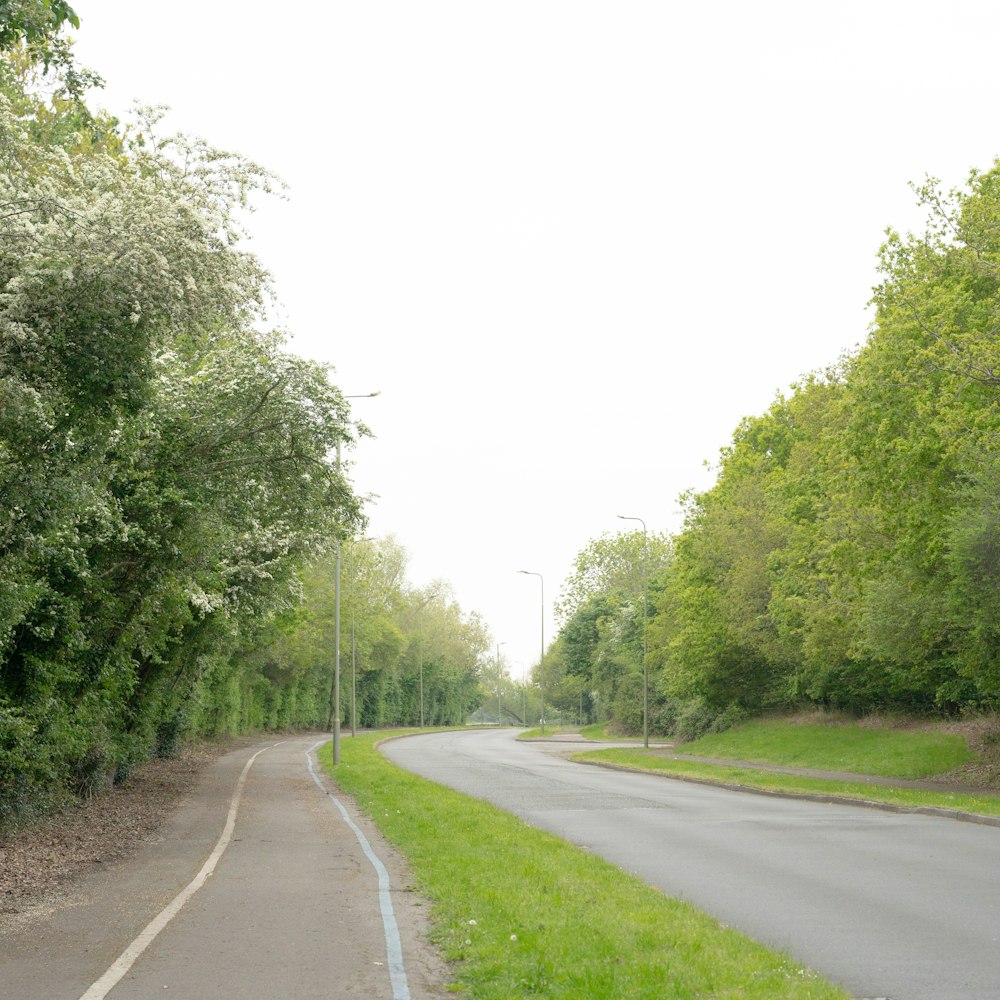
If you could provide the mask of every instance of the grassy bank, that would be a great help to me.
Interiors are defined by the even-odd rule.
[[[418,890],[432,900],[436,940],[455,967],[455,988],[473,998],[519,998],[643,1000],[650,997],[781,1000],[846,1000],[847,994],[801,968],[798,964],[755,943],[686,904],[672,900],[619,869],[486,804],[398,769],[374,749],[375,736],[367,734],[342,742],[341,766],[331,770],[338,784],[351,795],[409,860]],[[321,749],[321,760],[330,768],[330,745]]]
[[[786,722],[753,722],[721,733],[709,735],[676,748],[675,753],[733,759],[754,762],[913,779],[945,773],[971,760],[973,755],[961,737],[946,733],[887,729],[846,725],[816,724],[793,724]]]
[[[1000,817],[1000,799],[970,789],[967,793],[901,788],[752,769],[724,763],[716,764],[684,759],[684,755],[725,758],[762,764],[839,771],[882,777],[919,778],[945,773],[974,758],[962,737],[949,734],[841,725],[806,725],[783,722],[753,723],[695,741],[671,751],[620,749],[587,752],[575,756],[580,759],[729,785],[794,794],[811,794],[878,802],[900,807],[945,809]]]

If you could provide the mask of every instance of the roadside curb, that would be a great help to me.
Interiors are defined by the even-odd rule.
[[[905,813],[934,816],[951,820],[995,827],[1000,827],[1000,817],[986,816],[961,810],[927,806],[907,806],[864,799],[843,797],[818,793],[796,792],[756,788],[751,786],[661,771],[655,771],[598,761],[571,758],[575,763],[638,774],[758,795],[866,808],[895,813]]]

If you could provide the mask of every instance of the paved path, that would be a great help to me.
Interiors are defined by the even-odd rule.
[[[784,950],[860,997],[889,997],[893,1000],[995,1000],[1000,994],[1000,829],[941,818],[883,812],[842,805],[752,795],[646,775],[581,766],[567,761],[559,744],[518,743],[513,732],[486,731],[424,735],[386,743],[383,750],[392,761],[431,779],[489,801],[539,827],[588,848],[676,897],[684,898],[758,940]]]
[[[227,755],[210,767],[158,837],[130,860],[76,882],[71,893],[49,912],[33,913],[0,940],[0,997],[22,1000],[147,1000],[152,996],[184,1000],[330,1000],[334,998],[401,1000],[446,996],[447,973],[423,938],[426,930],[421,900],[407,890],[405,867],[365,820],[352,818],[388,871],[392,908],[400,938],[404,979],[394,976],[380,904],[378,876],[357,835],[310,773],[306,753],[322,736],[263,743]],[[114,985],[101,980],[153,920],[193,883],[216,852],[215,868]],[[221,842],[243,772],[245,779],[229,841]]]

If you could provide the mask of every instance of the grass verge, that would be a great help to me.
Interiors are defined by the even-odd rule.
[[[418,891],[432,900],[435,939],[455,968],[455,989],[473,998],[515,1000],[522,998],[632,1000],[669,996],[673,1000],[847,1000],[847,994],[786,957],[769,950],[684,903],[672,900],[616,867],[487,804],[410,774],[392,765],[373,747],[378,734],[365,734],[343,742],[340,767],[331,768],[329,744],[319,754],[341,788],[348,792],[408,859]]]
[[[545,737],[549,737],[563,733],[574,733],[579,731],[575,727],[569,726],[558,726],[546,725],[544,735],[540,727],[531,728],[523,731],[518,735],[517,739],[537,739]]]
[[[729,786],[737,786],[777,793],[808,794],[881,803],[897,807],[941,809],[995,817],[1000,816],[1000,798],[986,795],[938,792],[783,774],[728,765],[716,765],[661,756],[655,751],[624,749],[609,749],[584,752],[573,756],[573,760],[590,760],[641,771],[664,773]]]
[[[754,722],[720,733],[710,735],[677,748],[676,753],[734,759],[744,761],[913,779],[946,773],[971,760],[974,756],[960,736],[944,733],[894,730],[847,725],[793,724],[786,722]]]
[[[587,739],[599,741],[643,742],[643,736],[625,736],[608,732],[609,723],[597,723],[583,727],[580,731],[581,735]]]

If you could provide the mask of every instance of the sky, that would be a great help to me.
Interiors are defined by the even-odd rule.
[[[371,496],[369,535],[394,535],[409,553],[408,577],[417,586],[446,579],[464,611],[482,616],[515,679],[531,668],[558,628],[551,610],[580,550],[602,534],[637,528],[616,515],[642,517],[652,533],[681,528],[680,494],[712,485],[714,463],[742,418],[762,413],[803,374],[829,366],[864,342],[872,318],[868,306],[885,228],[918,229],[922,223],[909,184],[932,174],[954,188],[1000,153],[999,5],[987,2],[740,2],[672,3],[665,0],[373,0],[304,4],[72,0],[81,21],[76,58],[102,74],[108,85],[93,102],[124,115],[134,101],[170,106],[166,128],[200,136],[269,167],[288,183],[287,200],[267,199],[249,221],[253,249],[275,276],[276,322],[290,332],[290,350],[335,366],[334,382],[354,399],[354,414],[374,432],[350,454],[355,488]]]

